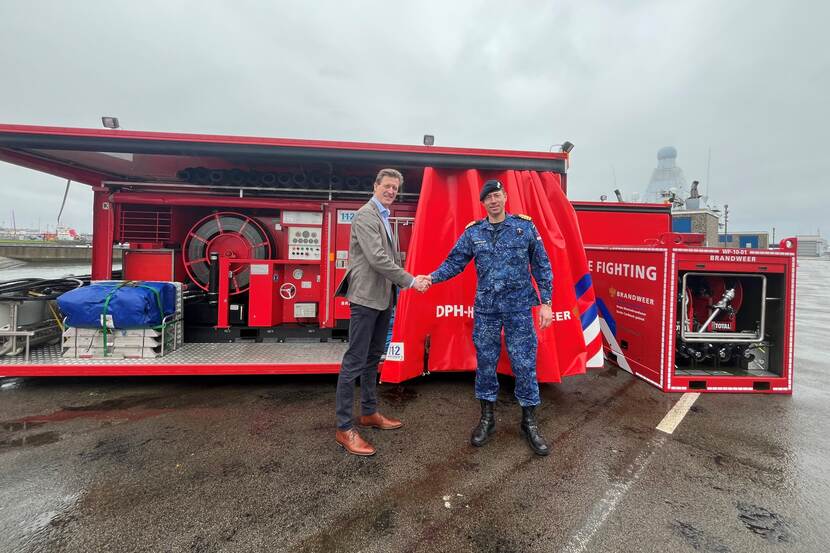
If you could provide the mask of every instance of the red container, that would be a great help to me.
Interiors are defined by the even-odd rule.
[[[606,356],[624,369],[665,391],[792,393],[796,258],[796,239],[784,239],[777,250],[729,249],[690,247],[683,244],[682,237],[669,232],[655,246],[587,246],[588,258],[599,309]]]

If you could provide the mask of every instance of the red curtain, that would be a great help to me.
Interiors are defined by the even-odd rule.
[[[538,330],[537,374],[539,382],[559,382],[563,376],[584,373],[588,357],[580,314],[582,314],[574,286],[587,271],[587,263],[573,209],[561,189],[561,175],[528,171],[482,172],[475,170],[441,170],[426,168],[405,268],[412,274],[429,274],[441,264],[469,222],[486,217],[479,199],[479,192],[485,180],[497,177],[505,186],[508,198],[507,209],[509,213],[530,215],[540,233],[553,268],[553,299],[554,323],[543,331]],[[474,262],[464,272],[449,281],[432,286],[424,295],[410,289],[401,293],[397,307],[390,348],[381,373],[381,381],[396,383],[419,375],[426,371],[470,371],[476,368],[475,350],[472,342],[473,310],[476,282]],[[497,370],[509,375],[510,366],[505,347]],[[593,290],[589,300],[593,304]]]

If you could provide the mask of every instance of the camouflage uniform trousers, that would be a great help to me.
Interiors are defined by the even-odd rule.
[[[501,351],[501,331],[504,327],[505,341],[515,380],[515,395],[521,407],[540,405],[539,389],[536,374],[537,338],[534,325],[532,311],[529,309],[524,311],[499,313],[483,313],[475,312],[473,338],[477,353],[477,367],[475,383],[475,394],[477,399],[494,402],[497,398],[499,387],[496,370]]]

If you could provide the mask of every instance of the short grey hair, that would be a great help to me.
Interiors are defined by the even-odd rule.
[[[391,168],[384,168],[379,171],[374,182],[375,185],[379,184],[384,177],[390,177],[399,180],[399,185],[402,186],[404,182],[404,178],[401,172],[395,169]]]

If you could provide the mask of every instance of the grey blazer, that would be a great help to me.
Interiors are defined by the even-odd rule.
[[[374,202],[370,200],[358,210],[351,224],[349,251],[349,269],[337,289],[336,295],[346,297],[350,302],[378,310],[385,310],[392,304],[392,284],[404,289],[410,286],[413,276],[403,269],[400,257],[388,236],[379,211]]]

